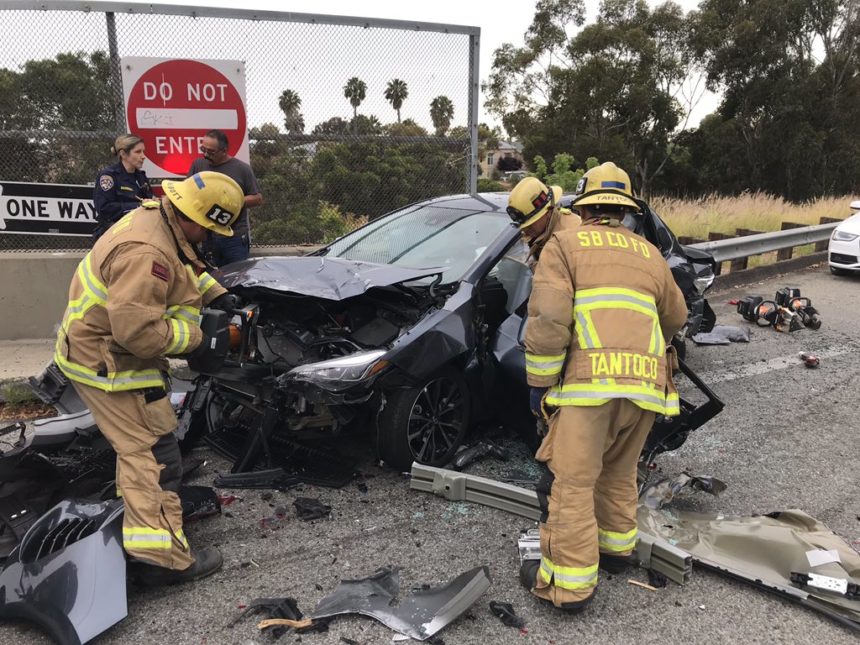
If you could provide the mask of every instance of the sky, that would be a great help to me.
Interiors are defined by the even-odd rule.
[[[323,33],[326,42],[294,42],[304,34],[300,31],[295,39],[278,34],[281,44],[267,41],[255,31],[238,35],[234,48],[229,48],[229,37],[193,45],[202,58],[231,58],[246,60],[260,50],[279,48],[284,60],[315,61],[312,65],[302,62],[289,69],[261,70],[262,65],[248,65],[248,87],[259,87],[267,78],[282,77],[262,96],[249,97],[249,125],[283,120],[275,105],[281,90],[292,85],[303,98],[303,110],[310,129],[317,122],[336,114],[349,119],[352,110],[341,94],[344,80],[354,74],[368,79],[368,97],[359,113],[378,115],[383,122],[393,120],[393,112],[381,95],[385,80],[397,75],[404,66],[423,67],[423,75],[414,71],[410,83],[410,98],[404,105],[403,118],[413,118],[429,128],[428,104],[431,98],[441,93],[450,94],[452,86],[460,89],[465,62],[441,51],[428,54],[428,43],[423,41],[418,60],[391,60],[390,51],[397,47],[408,47],[414,34],[404,34],[404,40],[367,39],[344,43],[354,34],[333,28]],[[266,10],[394,19],[476,26],[481,28],[480,77],[484,82],[489,76],[493,51],[505,42],[522,45],[524,34],[534,15],[535,0],[435,0],[426,3],[365,0],[359,4],[352,0],[246,0],[239,5],[246,10]],[[183,41],[180,33],[141,42],[139,56],[158,56],[158,43],[176,47]],[[691,126],[716,107],[719,98],[705,94],[690,117]],[[236,0],[184,0],[183,5],[236,8]],[[451,95],[455,105],[455,126],[466,119],[466,94],[463,88],[462,95]],[[498,121],[485,111],[481,97],[478,120],[497,125]],[[590,20],[596,14],[599,0],[586,0]],[[697,0],[676,0],[686,12],[696,7]],[[128,51],[130,36],[123,33],[118,17],[120,43]],[[186,48],[165,52],[163,56],[190,56]],[[449,44],[441,42],[435,49],[443,50]],[[128,5],[150,3],[127,1]],[[97,0],[90,3],[94,8],[100,4]],[[362,57],[369,59],[362,68]],[[318,68],[318,73],[312,73],[311,67]]]

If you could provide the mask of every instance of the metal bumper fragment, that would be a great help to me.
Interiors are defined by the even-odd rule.
[[[416,462],[412,464],[410,489],[429,492],[451,501],[467,501],[509,512],[538,522],[541,514],[536,491],[531,490],[485,478],[445,469],[423,465]],[[692,570],[692,558],[688,553],[673,546],[669,543],[640,529],[638,546],[636,551],[640,566],[658,571],[677,584],[684,584],[689,580]]]

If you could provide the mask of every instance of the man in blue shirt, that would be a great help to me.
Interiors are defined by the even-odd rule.
[[[233,237],[211,236],[204,244],[204,249],[208,260],[217,267],[247,259],[250,254],[250,227],[248,213],[248,208],[261,205],[264,201],[256,179],[250,165],[231,156],[228,152],[228,139],[221,130],[210,130],[203,139],[200,149],[203,156],[192,163],[188,176],[204,171],[214,171],[227,175],[238,183],[245,196],[243,209],[238,219],[232,226],[234,233]]]

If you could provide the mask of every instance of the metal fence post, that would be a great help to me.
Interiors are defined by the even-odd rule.
[[[793,254],[793,248],[787,248],[781,250],[777,252],[777,261],[781,261],[791,259]],[[781,225],[781,230],[788,230],[796,228],[801,228],[806,225],[792,222],[783,222]]]
[[[469,64],[470,72],[469,93],[468,97],[469,111],[470,153],[467,157],[467,191],[471,194],[477,193],[478,160],[478,104],[480,93],[479,62],[480,33],[469,35]]]
[[[712,231],[708,233],[708,240],[710,241],[727,239],[731,237],[726,234]],[[715,271],[715,275],[722,275],[722,262],[716,262]]]
[[[113,107],[116,133],[119,134],[127,131],[123,105],[122,80],[117,38],[115,16],[114,12],[105,12],[107,30],[110,62],[110,79],[113,97]]]
[[[814,250],[816,252],[823,252],[828,250],[829,239],[816,243]],[[823,217],[819,217],[819,223],[822,224],[835,223],[843,221],[843,220],[839,218]]]

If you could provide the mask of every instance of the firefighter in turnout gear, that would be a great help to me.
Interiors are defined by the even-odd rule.
[[[178,423],[169,399],[166,356],[205,355],[215,344],[200,331],[202,306],[216,307],[231,296],[211,277],[195,249],[210,230],[227,236],[243,205],[243,194],[235,181],[217,172],[202,172],[183,181],[164,181],[165,198],[128,213],[102,236],[80,263],[70,285],[69,302],[56,341],[55,362],[72,383],[117,454],[117,492],[124,498],[123,547],[138,566],[141,579],[152,584],[168,584],[203,577],[221,568],[221,554],[212,547],[192,552],[183,531],[181,506],[178,494],[183,467],[174,431]]]
[[[522,232],[530,248],[529,265],[534,267],[539,258],[541,250],[554,232],[574,228],[580,224],[580,217],[568,209],[560,207],[559,202],[562,196],[562,188],[558,186],[548,187],[535,177],[526,177],[519,182],[510,193],[507,211],[509,216]]]
[[[541,560],[525,560],[520,571],[521,582],[537,596],[573,613],[588,606],[596,588],[599,568],[618,573],[630,564],[637,539],[636,511],[637,501],[636,468],[638,457],[657,414],[679,415],[679,398],[672,382],[672,368],[677,362],[669,341],[687,319],[686,302],[658,248],[619,224],[626,213],[638,209],[632,195],[628,174],[610,162],[589,170],[581,181],[571,207],[580,211],[583,223],[576,229],[554,233],[542,252],[529,302],[526,335],[526,367],[533,413],[549,415],[549,430],[535,457],[549,467],[537,490],[541,504]]]

